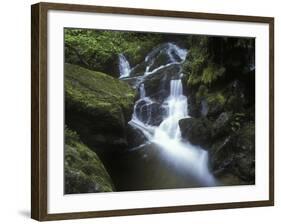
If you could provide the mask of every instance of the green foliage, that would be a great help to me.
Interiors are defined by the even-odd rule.
[[[184,70],[187,72],[188,76],[188,84],[193,85],[200,83],[202,78],[201,75],[205,66],[206,62],[206,58],[207,58],[206,54],[202,53],[199,48],[195,48],[195,47],[190,50],[189,58],[184,65]]]
[[[147,52],[153,48],[161,39],[161,34],[151,34],[130,32],[94,30],[82,29],[75,29],[65,28],[65,60],[67,63],[76,64],[94,70],[108,72],[111,68],[119,53],[124,53],[128,57],[131,64],[134,65],[142,60]]]
[[[76,193],[99,192],[109,192],[115,190],[111,179],[102,163],[96,154],[80,141],[77,133],[65,127],[65,193]]]
[[[208,94],[206,99],[209,104],[213,104],[224,105],[226,101],[226,99],[224,95],[222,94],[224,93],[218,92],[213,92],[215,93]]]
[[[205,84],[210,84],[215,81],[224,74],[225,70],[225,68],[224,67],[220,67],[217,65],[213,63],[208,62],[209,60],[207,54],[202,53],[198,48],[194,47],[191,51],[192,57],[190,57],[184,66],[185,70],[188,74],[188,84],[190,85],[194,85],[202,83]]]
[[[225,70],[225,68],[221,67],[222,68],[218,68],[215,64],[211,63],[203,70],[203,72],[201,80],[204,84],[210,84],[214,81],[218,79],[218,77],[220,77],[224,74]]]
[[[79,141],[79,137],[77,133],[74,131],[73,131],[66,126],[65,127],[65,142],[69,143],[69,144]]]
[[[189,52],[188,57],[183,66],[184,71],[188,76],[187,84],[190,85],[195,85],[200,83],[202,78],[202,73],[208,62],[208,56],[209,58],[208,50],[207,45],[208,47],[208,38],[203,36],[190,36],[189,38],[188,36],[186,42],[189,49]]]
[[[218,91],[210,92],[208,87],[207,87],[204,85],[200,85],[197,92],[196,93],[196,99],[197,103],[201,102],[201,100],[205,99],[210,107],[210,105],[216,105],[221,106],[225,104],[226,102],[226,94],[222,91]]]
[[[196,48],[200,49],[206,52],[206,46],[208,46],[209,42],[209,37],[207,36],[191,35],[189,35],[185,37],[185,44],[187,48],[188,49],[192,49],[195,45],[196,47]]]

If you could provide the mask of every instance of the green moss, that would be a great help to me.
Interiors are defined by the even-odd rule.
[[[222,93],[220,92],[214,92],[216,93],[209,94],[206,99],[209,104],[215,104],[224,105],[226,101],[226,99]]]
[[[106,113],[117,120],[120,120],[120,113],[123,111],[130,110],[133,106],[134,101],[136,92],[127,84],[103,73],[99,72],[91,71],[78,66],[69,64],[65,64],[65,88],[66,100],[69,107],[74,106],[78,110],[85,111],[90,114],[94,112],[97,113]]]
[[[68,127],[77,132],[84,143],[93,150],[97,149],[99,153],[111,151],[125,150],[127,145],[126,138],[126,127],[128,122],[131,118],[136,92],[128,84],[103,73],[89,70],[79,66],[65,63],[65,122]]]
[[[201,76],[202,73],[206,63],[206,55],[202,53],[200,53],[199,49],[195,48],[194,47],[191,51],[188,61],[184,64],[184,68],[185,70],[188,74],[188,84],[191,85],[195,85],[201,82],[202,77]]]
[[[153,34],[143,33],[111,31],[81,29],[75,29],[67,28],[65,31],[65,54],[66,62],[79,65],[94,70],[108,72],[108,71],[116,59],[118,54],[123,53],[128,57],[131,64],[135,65],[140,62],[151,49],[160,42],[162,38],[162,34]]]
[[[109,192],[115,190],[111,179],[101,161],[95,152],[91,150],[85,145],[80,141],[78,135],[74,132],[67,128],[65,130],[65,193],[77,193],[100,192]]]
[[[208,87],[207,87],[204,85],[200,85],[197,92],[196,93],[196,102],[199,103],[204,99],[205,99],[209,106],[210,107],[217,105],[215,106],[223,106],[226,102],[226,96],[227,94],[222,91],[215,91],[211,92]]]

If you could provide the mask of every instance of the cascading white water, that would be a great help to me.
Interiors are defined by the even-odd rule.
[[[144,108],[149,108],[155,102],[152,98],[146,95],[144,82],[138,85],[139,97],[135,104],[132,118],[129,124],[134,127],[142,131],[148,142],[158,145],[162,150],[162,154],[166,160],[178,167],[181,171],[186,172],[197,180],[201,186],[211,186],[215,185],[215,181],[208,169],[208,152],[199,147],[193,145],[186,141],[182,141],[179,124],[179,120],[185,118],[189,118],[188,109],[187,98],[183,93],[182,81],[181,80],[183,73],[173,74],[177,79],[170,80],[170,94],[162,103],[161,107],[165,112],[165,116],[162,122],[156,126],[149,124],[150,119],[144,120],[139,112]],[[180,48],[174,44],[169,43],[160,48],[154,49],[146,58],[147,65],[143,75],[143,81],[149,75],[154,75],[155,71],[162,69],[175,64],[181,64],[185,59],[187,55],[187,50]],[[161,65],[155,68],[151,71],[151,68],[159,52],[167,54],[167,64]],[[151,114],[151,110],[147,109],[147,117],[150,118]],[[119,77],[121,78],[130,76],[124,73]]]
[[[140,91],[140,97],[142,100],[145,96],[146,94],[145,91],[143,82],[140,86],[139,93]]]
[[[143,122],[139,117],[137,113],[137,108],[140,103],[144,103],[142,107],[150,105],[150,104],[154,102],[148,97],[146,97],[144,86],[144,84],[141,84],[139,88],[140,98],[140,99],[135,102],[133,113],[131,120],[130,122],[129,120],[129,124],[136,128],[140,129],[147,139],[149,140],[152,138],[154,131],[155,127],[149,125]]]
[[[178,80],[171,80],[170,85],[170,95],[165,102],[167,105],[168,115],[162,122],[155,130],[154,135],[151,141],[161,146],[170,160],[178,164],[181,163],[187,168],[190,174],[198,178],[203,185],[209,186],[214,185],[214,180],[213,176],[209,172],[207,164],[208,160],[208,153],[204,150],[198,147],[192,145],[188,142],[183,142],[181,138],[181,134],[180,129],[178,124],[180,119],[189,117],[188,112],[187,98],[183,95],[181,78]]]
[[[120,78],[124,78],[129,77],[130,73],[131,70],[130,65],[127,59],[126,58],[123,54],[119,54],[119,66]]]
[[[187,102],[187,98],[182,93],[182,84],[180,79],[178,80],[171,80],[170,85],[170,95],[164,103],[164,105],[166,104],[167,105],[168,117],[165,119],[163,121],[160,125],[156,130],[155,132],[154,139],[161,139],[162,137],[166,138],[167,137],[172,139],[179,140],[180,138],[180,131],[178,123],[179,120],[183,118],[188,117],[187,106],[188,108]]]

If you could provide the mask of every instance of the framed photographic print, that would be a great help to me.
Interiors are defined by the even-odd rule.
[[[274,202],[274,19],[269,17],[243,16],[187,12],[48,3],[32,4],[32,212],[31,217],[39,221],[49,220],[145,214],[263,206],[272,206]]]

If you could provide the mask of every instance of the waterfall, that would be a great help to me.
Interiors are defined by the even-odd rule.
[[[178,124],[179,120],[183,118],[188,117],[187,106],[187,98],[182,93],[182,84],[180,79],[178,80],[171,80],[170,85],[170,95],[164,103],[165,104],[167,105],[167,110],[168,114],[167,118],[163,120],[163,121],[158,128],[157,127],[155,132],[154,139],[155,140],[159,140],[168,138],[171,139],[180,140],[181,132],[180,134],[180,129]]]
[[[130,73],[131,70],[130,65],[126,58],[123,54],[119,54],[119,66],[120,78],[124,78],[129,77]]]
[[[182,139],[179,124],[179,120],[185,118],[189,118],[187,98],[183,92],[182,77],[184,76],[180,70],[177,74],[170,74],[171,78],[165,78],[163,82],[169,82],[169,96],[160,101],[161,103],[161,111],[164,111],[163,115],[156,114],[163,117],[160,125],[155,125],[151,124],[153,106],[160,104],[153,95],[149,96],[146,93],[145,80],[154,75],[155,72],[173,65],[180,65],[184,62],[187,55],[187,50],[180,48],[174,44],[168,43],[155,49],[145,57],[146,68],[143,74],[143,80],[138,86],[139,98],[135,103],[131,121],[129,123],[132,127],[139,129],[147,139],[147,142],[153,144],[158,145],[162,150],[162,155],[165,160],[177,167],[183,172],[185,172],[192,176],[203,186],[211,186],[215,185],[215,181],[208,169],[208,152],[205,150]],[[157,68],[154,64],[160,54],[160,56],[165,55],[167,59],[165,64],[160,64]],[[121,77],[127,77],[123,72]]]
[[[204,150],[199,147],[191,145],[189,142],[183,142],[181,138],[181,134],[180,129],[178,124],[180,119],[189,117],[188,112],[187,97],[183,95],[182,88],[182,83],[180,79],[178,80],[171,80],[170,85],[170,95],[167,99],[165,103],[167,104],[168,115],[159,126],[155,130],[154,135],[151,141],[159,145],[163,148],[165,153],[170,160],[177,164],[177,165],[181,163],[182,167],[186,167],[189,173],[199,179],[203,185],[210,186],[214,185],[214,178],[210,173],[208,169],[208,153]]]

